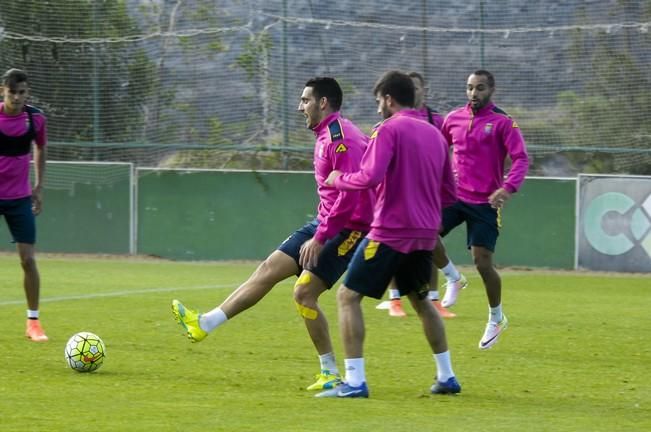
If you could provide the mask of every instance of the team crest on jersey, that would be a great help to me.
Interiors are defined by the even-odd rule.
[[[493,128],[493,124],[491,123],[487,123],[484,128],[484,132],[487,134],[489,134],[491,133]]]
[[[340,143],[337,147],[335,151],[337,153],[342,153],[347,151],[347,147],[342,143]]]

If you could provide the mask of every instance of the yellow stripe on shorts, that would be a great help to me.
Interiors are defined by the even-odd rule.
[[[364,256],[365,260],[369,260],[373,258],[376,254],[379,246],[379,242],[370,239],[367,245],[364,250]]]
[[[358,241],[362,234],[360,231],[353,231],[349,234],[348,238],[341,243],[338,248],[338,256],[345,256],[355,245],[357,241]]]
[[[498,208],[497,211],[497,225],[498,229],[501,229],[502,227],[502,213],[501,208]]]

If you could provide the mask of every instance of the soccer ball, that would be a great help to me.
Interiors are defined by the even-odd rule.
[[[106,350],[103,341],[95,334],[88,332],[81,332],[72,336],[68,341],[65,348],[65,358],[69,367],[79,372],[90,372],[94,371],[100,367],[104,360]]]

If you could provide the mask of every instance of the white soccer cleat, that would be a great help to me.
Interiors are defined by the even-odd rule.
[[[485,331],[479,343],[479,349],[484,350],[491,348],[498,340],[501,334],[504,332],[508,325],[508,320],[505,314],[502,319],[499,323],[495,323],[491,321],[487,323]]]
[[[441,304],[444,308],[448,308],[456,304],[457,299],[459,292],[463,289],[467,287],[468,283],[466,279],[463,275],[460,275],[460,278],[456,281],[446,283],[446,289],[445,294],[441,302]]]

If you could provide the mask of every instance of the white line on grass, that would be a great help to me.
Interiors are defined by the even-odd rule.
[[[233,288],[234,284],[220,284],[218,285],[203,285],[183,287],[154,288],[131,290],[116,291],[103,293],[97,293],[49,297],[42,298],[39,302],[43,303],[58,302],[72,300],[83,300],[110,297],[129,296],[134,295],[180,291],[204,290],[211,289]],[[0,307],[12,305],[24,304],[25,300],[21,299],[22,300],[12,300],[0,301]]]

